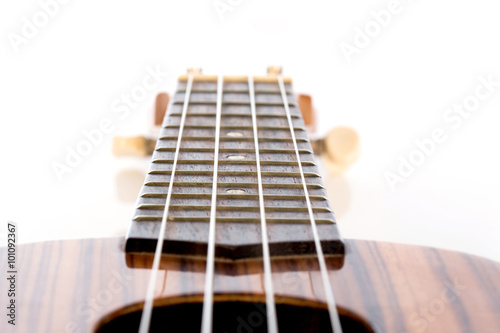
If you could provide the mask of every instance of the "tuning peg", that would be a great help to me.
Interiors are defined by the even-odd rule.
[[[168,93],[159,93],[156,97],[154,109],[154,125],[157,126],[161,126],[166,113],[167,108],[170,99]]]
[[[275,65],[273,66],[269,66],[267,69],[267,73],[270,75],[274,75],[274,76],[282,74],[282,67],[280,66]]]
[[[331,130],[324,138],[317,140],[311,142],[314,152],[321,157],[325,165],[331,174],[337,175],[341,173],[358,158],[359,150],[359,137],[356,131],[347,127],[338,127]]]
[[[312,96],[305,94],[297,94],[296,97],[298,104],[302,114],[303,119],[308,131],[313,134],[316,128],[315,119],[315,110],[312,103]]]
[[[118,157],[128,156],[139,157],[143,157],[148,156],[152,154],[155,148],[156,140],[150,139],[143,136],[138,136],[134,137],[114,137],[112,146],[113,154]]]
[[[202,74],[202,68],[200,67],[191,67],[187,69],[187,73],[190,74],[198,75]]]

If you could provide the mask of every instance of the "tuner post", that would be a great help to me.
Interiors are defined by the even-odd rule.
[[[269,66],[267,69],[267,73],[272,76],[282,75],[282,68],[281,66],[273,65],[274,66]]]
[[[202,74],[202,68],[200,67],[191,67],[187,69],[187,73],[189,74],[200,75]]]

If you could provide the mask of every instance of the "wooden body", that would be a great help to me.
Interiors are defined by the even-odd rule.
[[[500,328],[500,264],[475,256],[430,248],[368,241],[346,240],[346,255],[342,263],[330,260],[330,277],[338,307],[364,318],[376,332],[498,332]],[[0,321],[0,332],[34,333],[39,332],[93,332],[100,321],[128,306],[140,306],[146,293],[150,271],[147,260],[140,257],[130,258],[127,264],[123,238],[70,240],[22,245],[18,247],[17,326],[8,325],[5,318]],[[273,276],[276,300],[293,299],[306,305],[324,301],[322,284],[315,259],[273,260]],[[163,258],[156,294],[162,303],[193,301],[202,297],[206,262]],[[263,275],[260,261],[216,265],[215,294],[220,298],[258,299],[263,293]],[[0,283],[2,294],[8,289],[6,278],[1,278]],[[7,272],[6,262],[2,258],[0,271]],[[6,248],[1,248],[0,257],[6,258]],[[5,297],[0,297],[0,306],[5,309]]]

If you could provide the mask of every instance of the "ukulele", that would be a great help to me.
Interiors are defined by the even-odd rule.
[[[14,271],[1,279],[2,303],[6,292],[13,284],[16,291],[13,303],[4,304],[0,332],[100,333],[121,332],[219,332],[223,333],[284,332],[371,332],[500,332],[500,264],[472,255],[424,247],[369,241],[342,239],[319,173],[290,79],[275,71],[265,76],[211,76],[192,71],[179,77],[177,92],[172,97],[153,153],[150,168],[138,197],[135,212],[125,237],[57,241],[20,245],[15,250],[15,267],[2,260],[0,266],[3,272]],[[10,248],[1,248],[2,259],[11,254]]]

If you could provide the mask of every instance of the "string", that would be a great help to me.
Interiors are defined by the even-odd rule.
[[[253,130],[255,150],[259,196],[259,200],[261,223],[262,242],[264,265],[264,283],[266,303],[268,333],[278,333],[276,308],[274,301],[274,295],[272,283],[272,276],[270,255],[268,238],[265,212],[263,191],[259,149],[257,121],[255,101],[255,97],[253,77],[249,76],[248,80],[249,88],[252,117]]]
[[[205,279],[204,296],[201,332],[204,333],[210,333],[212,330],[213,304],[213,290],[214,272],[215,250],[216,213],[217,190],[218,172],[219,148],[222,101],[223,79],[220,75],[217,82],[216,128],[214,156],[214,167],[213,174],[212,197],[209,230],[208,250]]]
[[[188,77],[187,85],[185,95],[184,102],[176,147],[172,169],[166,201],[160,228],[159,235],[155,251],[153,264],[143,309],[140,322],[139,333],[148,333],[151,321],[154,296],[158,271],[163,248],[165,229],[166,231],[167,219],[171,198],[172,191],[177,164],[185,121],[193,80],[193,74],[191,73]]]
[[[311,223],[314,240],[319,263],[320,267],[321,275],[325,291],[326,298],[332,329],[334,333],[342,333],[339,316],[337,311],[333,292],[329,278],[325,260],[312,208],[306,183],[295,135],[294,128],[290,112],[285,88],[282,76],[278,74],[278,81],[291,133],[293,143],[299,168],[309,214]]]

